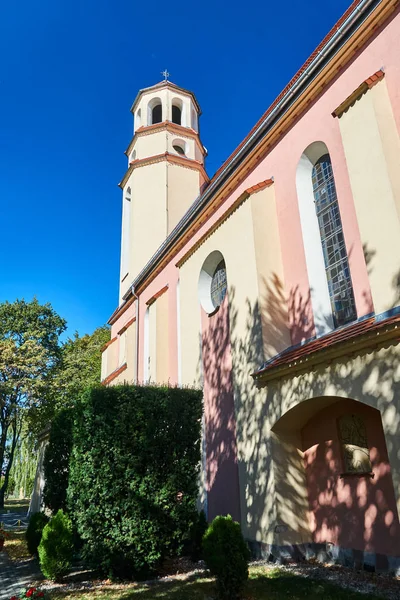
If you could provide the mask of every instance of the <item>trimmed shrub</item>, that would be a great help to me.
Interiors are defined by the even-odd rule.
[[[68,516],[64,514],[63,510],[59,510],[44,528],[41,541],[38,548],[40,568],[45,577],[52,580],[58,581],[67,573],[71,566],[74,551],[72,525]]]
[[[208,528],[208,523],[204,511],[201,511],[196,517],[196,519],[193,524],[190,533],[190,543],[189,547],[190,557],[192,561],[197,562],[203,558],[202,540]]]
[[[49,519],[43,512],[39,512],[33,514],[30,518],[26,532],[25,536],[27,543],[28,550],[31,555],[37,555],[38,551],[38,547],[40,543],[42,536],[43,530],[49,521]]]
[[[214,519],[204,536],[203,541],[203,553],[204,559],[209,570],[216,578],[218,597],[221,600],[232,600],[240,598],[245,584],[248,578],[248,561],[250,557],[249,549],[243,537],[239,523],[233,521],[230,516],[225,517],[219,516]]]
[[[74,428],[74,440],[71,458],[68,494],[68,506],[75,525],[84,543],[83,556],[108,576],[121,578],[146,577],[154,573],[164,558],[180,553],[195,518],[198,489],[202,408],[202,394],[199,390],[164,387],[123,385],[112,387],[98,387],[87,390],[77,404]]]
[[[69,463],[72,446],[73,411],[68,407],[59,411],[55,416],[52,422],[50,433],[49,442],[46,448],[43,465],[45,484],[43,492],[44,505],[51,510],[54,514],[60,509],[66,510],[66,501],[69,473]]]

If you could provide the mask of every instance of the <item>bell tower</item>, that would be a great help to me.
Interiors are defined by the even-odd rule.
[[[140,90],[132,106],[131,111],[134,117],[134,135],[125,153],[128,158],[128,168],[120,184],[123,195],[120,285],[120,301],[134,279],[174,228],[200,193],[203,185],[209,180],[204,168],[205,149],[200,140],[198,123],[201,110],[193,93],[181,88],[169,81],[165,80],[153,86]]]

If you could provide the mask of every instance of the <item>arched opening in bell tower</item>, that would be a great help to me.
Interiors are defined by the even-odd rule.
[[[148,109],[148,125],[150,125],[162,122],[162,104],[160,98],[154,98],[149,102]]]
[[[182,125],[182,109],[181,102],[179,106],[177,99],[176,101],[175,99],[173,106],[172,104],[172,122],[179,125]]]

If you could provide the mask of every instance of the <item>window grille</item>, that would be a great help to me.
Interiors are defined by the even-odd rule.
[[[346,247],[344,239],[341,219],[330,157],[329,154],[325,154],[316,163],[312,172],[312,181],[316,212],[318,221],[329,293],[335,326],[340,326],[357,319],[357,315]]]
[[[221,304],[225,297],[227,289],[227,285],[226,272],[225,262],[222,260],[217,266],[213,275],[211,283],[211,297],[212,303],[215,308],[218,308]]]

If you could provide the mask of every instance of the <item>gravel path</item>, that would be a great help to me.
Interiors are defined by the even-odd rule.
[[[36,560],[32,558],[16,561],[11,561],[4,549],[0,553],[0,600],[7,600],[18,593],[21,588],[28,587],[32,581],[42,579],[40,571]],[[26,515],[16,512],[2,512],[0,515],[0,523],[4,524],[5,529],[22,530],[26,529],[27,523],[27,519]]]
[[[25,588],[29,586],[33,580],[37,580],[42,578],[36,561],[33,559],[29,559],[17,561],[11,561],[4,550],[0,552],[0,600],[6,600],[17,594],[21,588]]]

